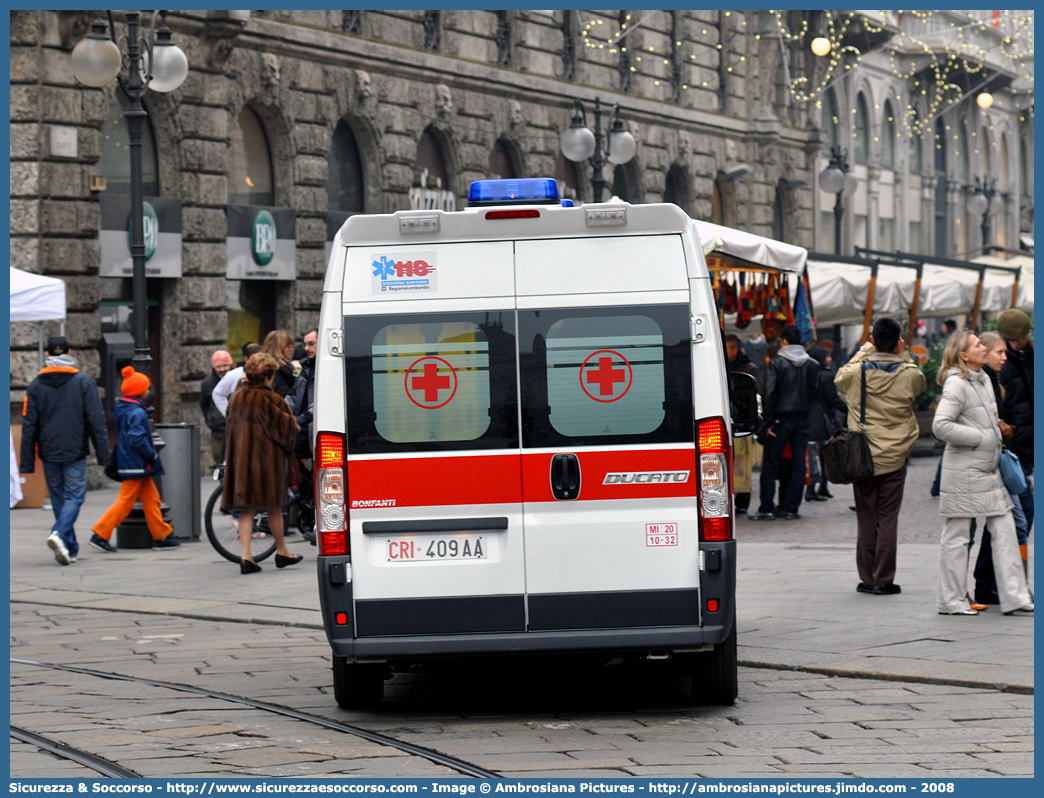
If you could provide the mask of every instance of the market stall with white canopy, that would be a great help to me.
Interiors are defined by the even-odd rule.
[[[805,248],[751,233],[707,222],[693,220],[693,229],[703,248],[712,280],[715,297],[719,302],[719,321],[726,332],[743,333],[753,321],[772,311],[793,320],[795,299],[798,295],[808,253]],[[803,316],[809,328],[813,325],[810,312]],[[766,290],[770,298],[766,304]],[[723,293],[726,298],[722,304]]]
[[[809,253],[808,270],[818,325],[864,323],[864,338],[873,315],[911,316],[911,325],[916,318],[940,318],[966,314],[977,320],[980,313],[999,311],[1013,306],[1013,290],[1017,288],[1014,306],[1032,312],[1032,260],[1027,258],[1003,260],[993,257],[964,261],[907,254],[867,251],[868,257],[847,257]]]
[[[66,286],[63,280],[23,271],[10,266],[10,321],[39,321],[39,352],[41,368],[43,364],[43,321],[54,320],[60,321],[63,335],[66,315]]]

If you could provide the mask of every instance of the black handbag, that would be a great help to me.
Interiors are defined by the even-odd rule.
[[[868,479],[874,475],[874,468],[871,451],[863,429],[865,425],[866,411],[866,364],[864,363],[861,370],[860,429],[835,431],[821,448],[824,471],[829,482],[837,484],[848,484]]]
[[[117,456],[117,446],[114,445],[110,454],[109,462],[104,468],[104,472],[107,477],[118,482],[123,482],[123,477],[119,475],[118,471]]]

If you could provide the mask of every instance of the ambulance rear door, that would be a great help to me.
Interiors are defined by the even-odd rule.
[[[683,243],[678,234],[516,241],[516,275],[519,330],[522,437],[522,492],[525,520],[528,627],[532,632],[696,625],[700,624],[698,530],[690,328],[691,313]]]
[[[512,242],[466,242],[348,248],[345,272],[344,311],[347,477],[356,637],[513,632],[525,631],[523,539],[519,453]]]

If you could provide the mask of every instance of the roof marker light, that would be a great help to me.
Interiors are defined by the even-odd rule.
[[[589,227],[597,227],[626,225],[627,219],[626,208],[620,206],[619,208],[603,209],[585,209],[586,225]]]
[[[473,181],[469,191],[468,206],[516,204],[559,204],[559,197],[557,183],[553,178],[525,178],[523,179],[502,179]]]
[[[399,216],[399,226],[400,234],[404,235],[411,234],[438,233],[440,228],[440,223],[439,216],[435,214],[429,215]]]

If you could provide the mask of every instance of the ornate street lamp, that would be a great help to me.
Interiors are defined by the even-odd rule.
[[[985,178],[980,182],[979,178],[975,178],[974,192],[969,200],[968,207],[971,212],[982,216],[981,226],[983,254],[989,254],[990,248],[990,210],[993,198],[997,192],[995,186],[996,179]]]
[[[605,184],[603,169],[605,163],[624,164],[631,160],[635,154],[637,146],[635,139],[625,127],[619,116],[619,105],[615,104],[611,111],[608,135],[603,137],[601,126],[602,111],[599,100],[596,96],[594,109],[595,125],[594,133],[587,127],[584,107],[579,99],[574,100],[576,110],[570,127],[561,135],[560,143],[562,154],[571,161],[578,162],[591,158],[593,202],[601,202]],[[602,153],[603,141],[605,146],[604,160]]]
[[[148,42],[139,37],[141,11],[124,11],[127,35],[117,40],[112,11],[107,11],[108,26],[99,12],[85,38],[78,43],[72,53],[73,73],[80,82],[90,87],[101,87],[116,79],[129,101],[124,114],[129,137],[131,244],[134,319],[133,332],[135,347],[132,363],[136,371],[151,377],[151,364],[147,336],[147,309],[143,212],[142,138],[146,113],[142,104],[142,97],[147,89],[163,92],[173,91],[181,85],[188,73],[188,63],[184,52],[171,41],[171,33],[163,21],[156,30],[157,18],[165,17],[166,11],[152,12],[152,28]],[[120,53],[120,40],[125,40],[127,54]],[[125,62],[127,69],[126,76],[120,73]]]
[[[847,159],[847,151],[838,146],[833,146],[831,152],[831,157],[828,165],[819,176],[820,190],[837,195],[834,208],[835,224],[835,254],[842,255],[842,224],[844,212],[843,196],[849,196],[855,192],[858,182],[854,175],[849,170]]]

